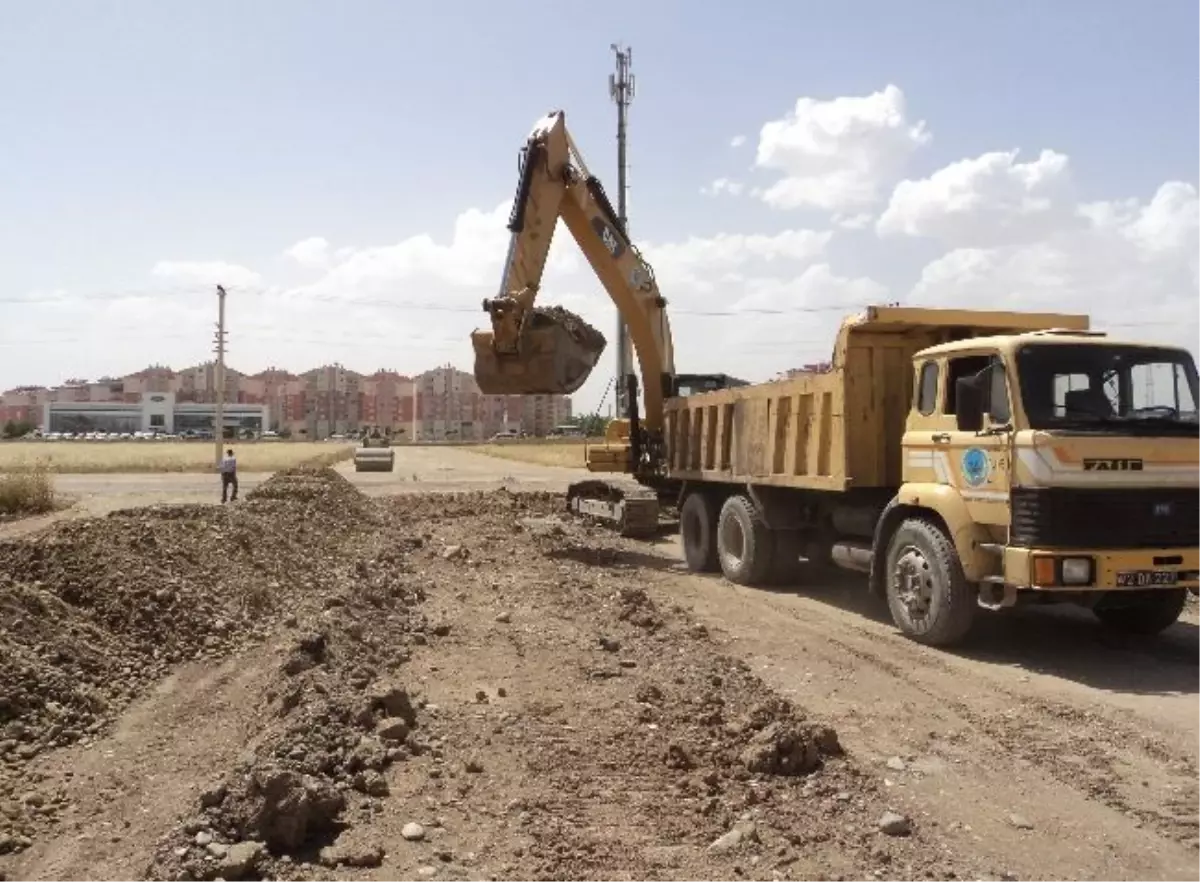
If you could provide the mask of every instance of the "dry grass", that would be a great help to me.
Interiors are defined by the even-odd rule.
[[[56,499],[52,478],[45,470],[35,469],[26,472],[0,475],[0,518],[19,517],[44,513],[54,510],[56,506]]]
[[[21,475],[37,472],[62,473],[157,473],[214,471],[214,444],[199,442],[18,442],[0,443],[0,472]],[[240,472],[272,472],[303,463],[329,465],[349,458],[353,454],[354,444],[279,442],[232,442]]]
[[[586,464],[586,450],[588,445],[604,444],[603,439],[586,439],[573,438],[538,441],[502,442],[474,445],[468,448],[474,452],[501,459],[557,467],[584,468]]]

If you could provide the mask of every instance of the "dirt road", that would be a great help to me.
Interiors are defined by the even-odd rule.
[[[572,481],[587,475],[585,470],[553,467],[499,460],[457,448],[428,446],[424,447],[397,447],[397,463],[391,473],[367,472],[355,473],[352,462],[339,463],[334,469],[369,496],[382,496],[403,493],[452,492],[500,489],[560,492]],[[0,524],[0,539],[31,534],[61,519],[107,514],[118,509],[160,504],[205,504],[219,501],[220,485],[216,475],[189,473],[167,473],[159,474],[62,474],[54,476],[55,488],[69,503],[69,507],[53,514]],[[239,490],[243,495],[270,477],[270,473],[250,473],[239,475]]]
[[[228,858],[198,842],[234,843],[248,776],[271,756],[320,771],[326,749],[297,734],[326,730],[343,752],[366,738],[329,723],[343,717],[328,702],[360,691],[390,669],[413,693],[419,739],[374,771],[342,778],[350,824],[333,845],[355,868],[313,852],[255,857],[260,878],[696,877],[728,878],[911,877],[1196,879],[1197,865],[1198,633],[1195,610],[1158,640],[1115,639],[1082,613],[1035,611],[983,618],[971,646],[956,653],[925,649],[901,638],[855,579],[826,577],[784,590],[753,590],[683,573],[675,540],[636,544],[544,516],[557,502],[522,503],[506,496],[387,498],[389,494],[509,485],[558,491],[576,476],[569,470],[497,462],[462,450],[402,449],[396,473],[345,476],[388,508],[384,523],[367,529],[344,523],[346,550],[326,553],[327,575],[292,576],[315,591],[295,595],[283,576],[279,612],[258,626],[261,637],[243,649],[215,645],[150,688],[131,689],[114,727],[26,762],[4,758],[13,803],[37,808],[23,834],[33,841],[0,861],[9,877],[122,877],[148,871],[176,878],[203,874]],[[847,756],[827,756],[819,771],[797,779],[744,766],[753,739],[795,718],[831,726]],[[300,634],[328,627],[331,648],[312,682],[279,673]],[[278,702],[298,688],[319,700],[291,727]],[[882,813],[898,812],[912,828],[908,837],[881,833]],[[216,783],[233,795],[204,811],[196,801]],[[402,600],[401,611],[368,612],[377,593]],[[275,563],[254,562],[246,572],[277,580]],[[344,639],[366,648],[359,666],[340,648]],[[423,838],[409,841],[400,829],[416,820]],[[798,712],[780,712],[772,695],[791,700]],[[198,718],[212,734],[196,738]]]

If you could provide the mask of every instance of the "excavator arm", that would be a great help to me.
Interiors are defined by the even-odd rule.
[[[511,236],[498,295],[482,303],[491,320],[491,329],[472,332],[476,379],[483,394],[569,394],[582,387],[606,346],[605,336],[577,316],[560,308],[535,306],[553,235],[560,217],[625,321],[642,376],[643,414],[639,433],[660,440],[664,421],[664,400],[673,393],[674,355],[665,299],[660,294],[653,270],[625,234],[599,180],[590,174],[567,129],[563,111],[555,111],[537,122],[522,151],[519,181],[508,225]]]

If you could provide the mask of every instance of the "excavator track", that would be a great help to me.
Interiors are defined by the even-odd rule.
[[[616,529],[620,535],[633,538],[650,538],[658,532],[659,503],[657,493],[648,488],[630,486],[602,480],[586,480],[572,484],[567,490],[567,508],[572,514],[605,524]]]

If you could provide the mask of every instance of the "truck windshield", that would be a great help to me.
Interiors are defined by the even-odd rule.
[[[1197,369],[1189,352],[1167,347],[1057,343],[1024,344],[1017,352],[1017,372],[1024,407],[1031,429],[1071,429],[1115,434],[1188,435],[1200,434],[1197,416]]]

